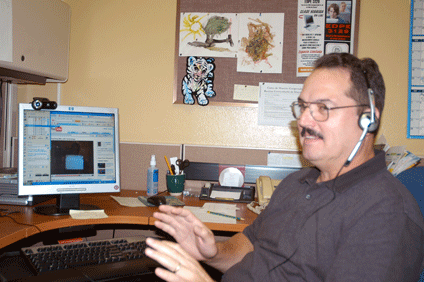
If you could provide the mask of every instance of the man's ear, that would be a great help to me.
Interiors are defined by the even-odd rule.
[[[378,109],[376,107],[374,111],[375,111],[375,116],[377,120],[380,120],[380,113]]]

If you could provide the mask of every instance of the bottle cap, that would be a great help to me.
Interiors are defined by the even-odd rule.
[[[156,164],[156,162],[155,155],[152,155],[151,157],[150,164],[151,166],[155,166]]]

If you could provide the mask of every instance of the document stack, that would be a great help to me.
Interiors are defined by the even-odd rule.
[[[406,150],[406,146],[400,146],[390,147],[387,143],[383,134],[376,143],[375,147],[384,150],[386,153],[386,164],[389,171],[395,176],[409,168],[413,167],[419,163],[421,159],[410,152]]]

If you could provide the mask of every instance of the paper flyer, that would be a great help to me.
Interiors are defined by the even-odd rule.
[[[337,52],[344,52],[353,53],[354,41],[354,27],[356,0],[331,1],[319,0],[298,0],[298,30],[297,63],[297,77],[307,77],[312,72],[314,61],[325,54]]]

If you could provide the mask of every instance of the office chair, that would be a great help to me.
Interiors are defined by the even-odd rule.
[[[424,215],[424,167],[414,167],[404,171],[400,173],[397,177],[406,187],[409,190],[416,200],[420,208],[422,214]],[[420,276],[419,282],[424,282],[424,270]]]

